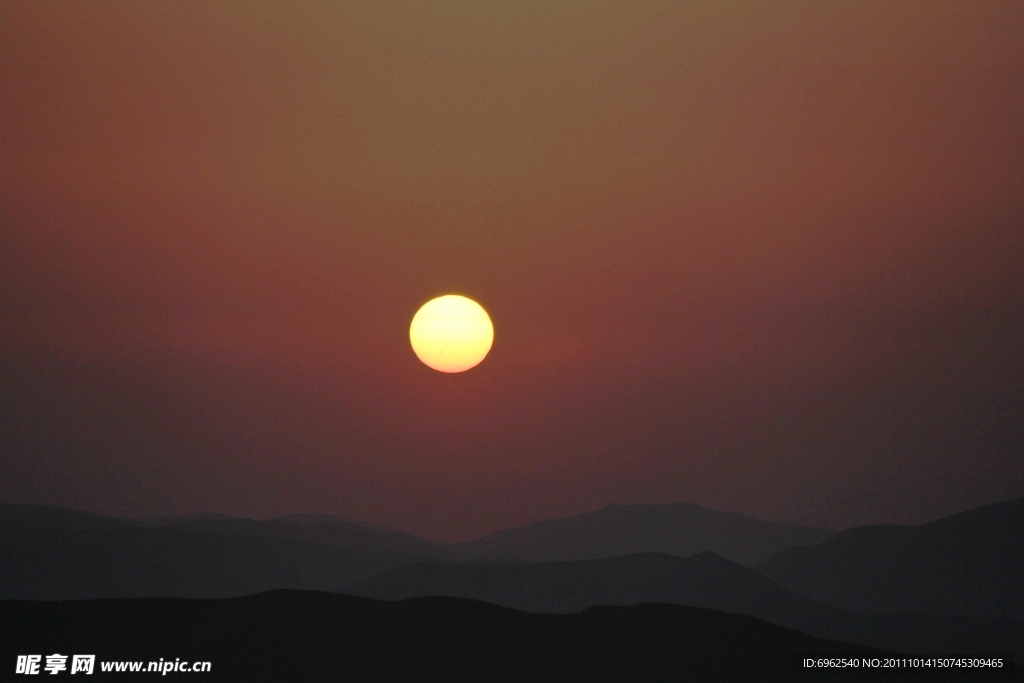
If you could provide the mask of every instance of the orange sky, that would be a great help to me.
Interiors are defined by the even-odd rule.
[[[928,0],[903,3],[477,3],[8,2],[0,5],[0,384],[0,498],[127,514],[208,511],[261,516],[304,511],[344,514],[449,539],[613,503],[687,501],[772,519],[838,526],[874,521],[918,521],[1024,493],[1024,7],[1017,3]],[[484,364],[462,376],[443,376],[423,368],[408,346],[407,325],[422,302],[448,292],[480,300],[495,321],[495,345]]]

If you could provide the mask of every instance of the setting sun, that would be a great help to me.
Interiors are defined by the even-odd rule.
[[[412,320],[409,334],[412,347],[418,358],[430,368],[447,373],[459,373],[478,365],[487,355],[493,343],[493,326],[487,312],[475,301],[459,295],[445,295],[429,301],[420,308]]]

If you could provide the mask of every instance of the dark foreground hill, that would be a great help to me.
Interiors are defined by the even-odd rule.
[[[644,504],[626,505],[611,505],[596,511],[566,518],[540,521],[519,528],[503,530],[476,540],[457,545],[456,550],[464,556],[472,558],[504,558],[534,562],[598,559],[653,551],[684,557],[708,550],[745,566],[752,566],[787,548],[817,544],[830,537],[832,532],[816,528],[762,521],[734,513],[721,512],[686,503],[661,505]]]
[[[1019,661],[1024,661],[1024,623],[937,615],[865,615],[848,612],[795,594],[754,571],[708,552],[686,558],[650,553],[598,560],[495,566],[457,566],[423,563],[397,568],[346,587],[343,592],[375,599],[398,600],[427,596],[442,596],[468,598],[537,613],[574,613],[599,604],[624,606],[652,603],[686,605],[751,616],[820,637],[910,652],[1011,651]]]
[[[815,547],[790,548],[754,568],[759,572],[795,592],[841,608],[868,613],[946,614],[1024,620],[1024,498],[975,509],[920,526],[868,526],[849,529]]]
[[[573,616],[528,614],[478,602],[451,598],[427,598],[391,603],[326,593],[277,591],[227,600],[141,599],[66,602],[0,602],[0,661],[5,672],[13,671],[17,654],[96,654],[98,679],[132,680],[125,673],[102,674],[102,661],[210,661],[210,674],[172,673],[167,677],[223,681],[348,681],[474,681],[617,681],[716,681],[879,680],[861,673],[820,677],[793,673],[793,653],[844,653],[884,657],[880,651],[818,639],[747,617],[695,608],[664,605],[593,608]],[[921,680],[920,676],[897,675],[883,680]],[[989,677],[960,675],[952,680],[984,680]],[[141,674],[135,678],[151,680],[154,674]]]

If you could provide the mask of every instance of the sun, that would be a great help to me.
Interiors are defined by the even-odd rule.
[[[424,304],[415,315],[410,326],[409,334],[412,347],[418,358],[431,369],[446,373],[459,373],[474,367],[485,358],[492,346],[494,333],[490,318],[481,305],[471,299],[458,295],[446,295],[431,300]]]

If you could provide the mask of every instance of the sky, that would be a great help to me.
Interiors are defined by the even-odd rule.
[[[560,2],[121,2],[0,4],[0,501],[59,505],[124,517],[212,512],[254,517],[311,511],[373,521],[449,541],[613,504],[687,502],[772,520],[838,529],[865,523],[919,523],[1024,493],[1024,4],[1004,2]],[[443,294],[467,295],[485,306],[494,323],[494,346],[484,362],[463,374],[439,374],[420,363],[409,346],[408,325],[423,302]]]

